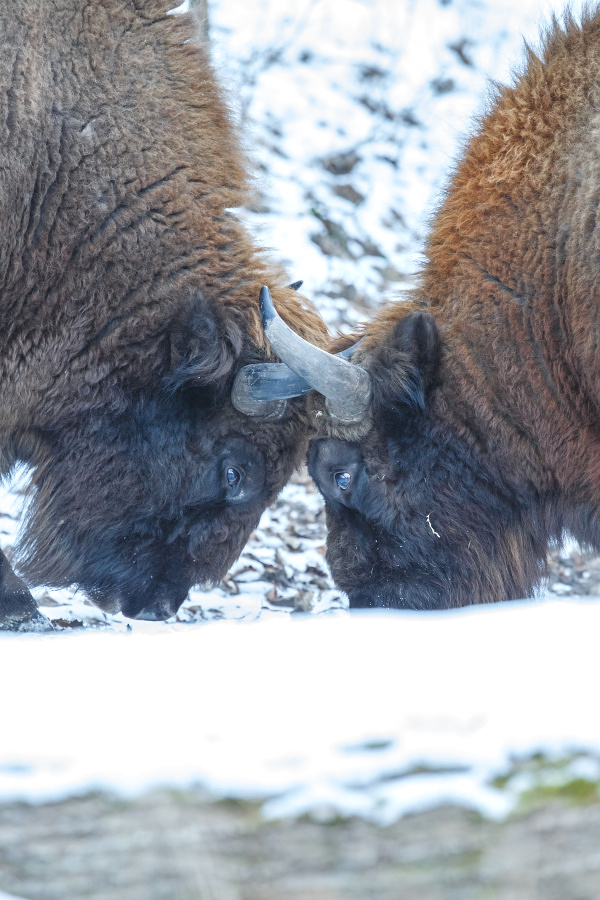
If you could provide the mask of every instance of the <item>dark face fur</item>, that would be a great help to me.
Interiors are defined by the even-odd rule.
[[[302,439],[293,423],[278,422],[278,427],[250,425],[234,413],[208,413],[196,407],[192,391],[185,396],[138,402],[127,416],[88,422],[75,432],[45,438],[55,442],[47,463],[36,471],[32,515],[23,547],[25,555],[21,568],[30,582],[61,586],[76,583],[102,608],[132,617],[164,619],[175,613],[193,584],[217,583],[240,553],[263,510],[290,476]]]
[[[373,378],[373,426],[359,443],[328,437],[310,443],[308,468],[326,501],[328,533],[328,560],[337,584],[348,593],[351,607],[388,607],[431,609],[527,596],[542,574],[548,533],[540,505],[523,476],[513,476],[500,451],[493,458],[493,465],[478,449],[469,430],[439,415],[443,405],[435,402],[439,384],[440,347],[436,326],[431,317],[416,312],[402,319],[384,344],[361,361]]]
[[[176,612],[192,585],[217,583],[238,556],[266,506],[273,501],[301,459],[306,447],[304,401],[291,400],[284,417],[274,422],[256,420],[238,413],[229,401],[232,367],[231,339],[220,353],[200,345],[203,337],[216,350],[218,342],[210,322],[197,316],[185,329],[201,336],[176,365],[156,391],[142,393],[135,399],[124,399],[117,412],[85,413],[71,428],[47,429],[37,437],[38,446],[28,457],[35,466],[32,500],[26,531],[19,547],[18,567],[29,583],[62,586],[77,584],[103,609],[133,617],[163,620]]]

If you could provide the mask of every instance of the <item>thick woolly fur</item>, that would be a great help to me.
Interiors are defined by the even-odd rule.
[[[303,400],[291,401],[282,420],[252,420],[234,410],[228,398],[235,373],[243,364],[272,358],[259,324],[258,297],[261,285],[268,284],[281,314],[310,341],[323,344],[326,328],[304,299],[286,287],[286,275],[268,262],[229,210],[245,201],[247,168],[203,43],[190,15],[167,15],[169,0],[6,0],[0,11],[0,205],[0,441],[4,472],[19,458],[35,467],[32,507],[17,561],[29,583],[79,584],[103,606],[135,614],[143,607],[175,609],[192,583],[218,579],[237,555],[266,505],[274,498],[302,457],[307,442],[307,416]],[[225,474],[230,465],[251,470],[250,482],[230,502]]]
[[[456,168],[431,231],[420,286],[410,301],[386,305],[366,328],[367,335],[354,356],[374,375],[374,405],[368,422],[354,431],[335,425],[320,408],[324,438],[311,449],[311,465],[328,502],[329,560],[338,583],[350,593],[351,604],[429,608],[495,601],[530,596],[543,577],[548,546],[568,531],[584,544],[600,549],[600,11],[594,5],[579,24],[568,14],[548,30],[540,56],[528,51],[525,69],[512,86],[497,90]],[[357,472],[364,482],[342,494],[332,483],[331,474],[353,460],[352,452],[360,455]]]

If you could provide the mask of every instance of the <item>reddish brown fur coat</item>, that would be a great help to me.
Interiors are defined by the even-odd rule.
[[[547,37],[541,59],[529,52],[527,71],[516,87],[503,89],[492,113],[483,120],[452,180],[446,201],[435,222],[427,250],[428,259],[421,294],[443,331],[450,391],[460,385],[460,395],[490,440],[509,447],[516,464],[543,489],[557,485],[574,499],[591,499],[600,511],[600,303],[598,206],[600,199],[600,14],[587,19],[582,30],[568,17],[565,31],[556,23]]]
[[[439,540],[421,523],[407,532],[392,528],[377,541],[403,540],[394,571],[410,571],[407,546],[415,540],[425,568],[429,544],[435,553],[447,540],[447,555],[437,568],[432,556],[431,573],[444,587],[445,599],[432,605],[457,605],[531,593],[541,574],[547,543],[569,529],[583,542],[600,547],[600,13],[593,8],[579,25],[568,15],[548,30],[540,57],[529,51],[526,67],[513,86],[499,89],[456,168],[430,234],[420,286],[408,302],[387,304],[365,328],[367,334],[355,358],[376,373],[383,347],[391,345],[410,312],[421,311],[434,320],[440,340],[440,354],[419,435],[401,452],[423,479],[435,480],[437,472],[446,472],[444,484],[418,496],[438,523]],[[390,408],[402,405],[403,366],[414,363],[405,356],[397,369],[379,370],[383,398],[372,419],[351,430],[326,423],[331,437],[361,442],[367,470],[397,480],[380,507],[382,517],[398,523],[417,496],[398,477],[382,444],[388,439]],[[451,480],[450,443],[455,460],[488,485],[479,498],[444,491]],[[332,507],[330,557],[333,567],[343,574],[342,547],[351,537]],[[491,507],[500,495],[512,497],[505,521]],[[364,583],[365,574],[357,568],[343,586]],[[412,421],[405,417],[397,427],[408,435]],[[469,514],[479,502],[482,506],[470,525]],[[426,451],[432,456],[431,471],[426,471]]]

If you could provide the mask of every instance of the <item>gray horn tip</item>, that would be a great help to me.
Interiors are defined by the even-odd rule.
[[[260,291],[259,300],[259,311],[263,330],[266,330],[267,326],[277,317],[277,314],[271,297],[269,289],[267,286],[263,286]]]
[[[260,290],[259,305],[262,327],[271,346],[285,365],[299,377],[300,381],[327,397],[327,408],[330,414],[342,422],[355,423],[368,416],[372,396],[371,379],[368,372],[359,365],[349,360],[357,345],[341,353],[333,355],[307,341],[290,328],[280,317],[275,309],[268,287],[264,286]]]

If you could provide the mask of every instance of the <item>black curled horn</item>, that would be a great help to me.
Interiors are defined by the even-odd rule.
[[[232,391],[232,403],[241,413],[264,418],[276,418],[283,414],[286,399],[316,390],[325,396],[329,413],[342,422],[349,423],[361,421],[368,412],[371,400],[371,380],[367,371],[348,361],[356,345],[335,355],[328,353],[306,341],[285,324],[275,309],[267,286],[260,290],[259,306],[263,330],[272,347],[283,362],[255,364],[244,367],[237,374]]]

